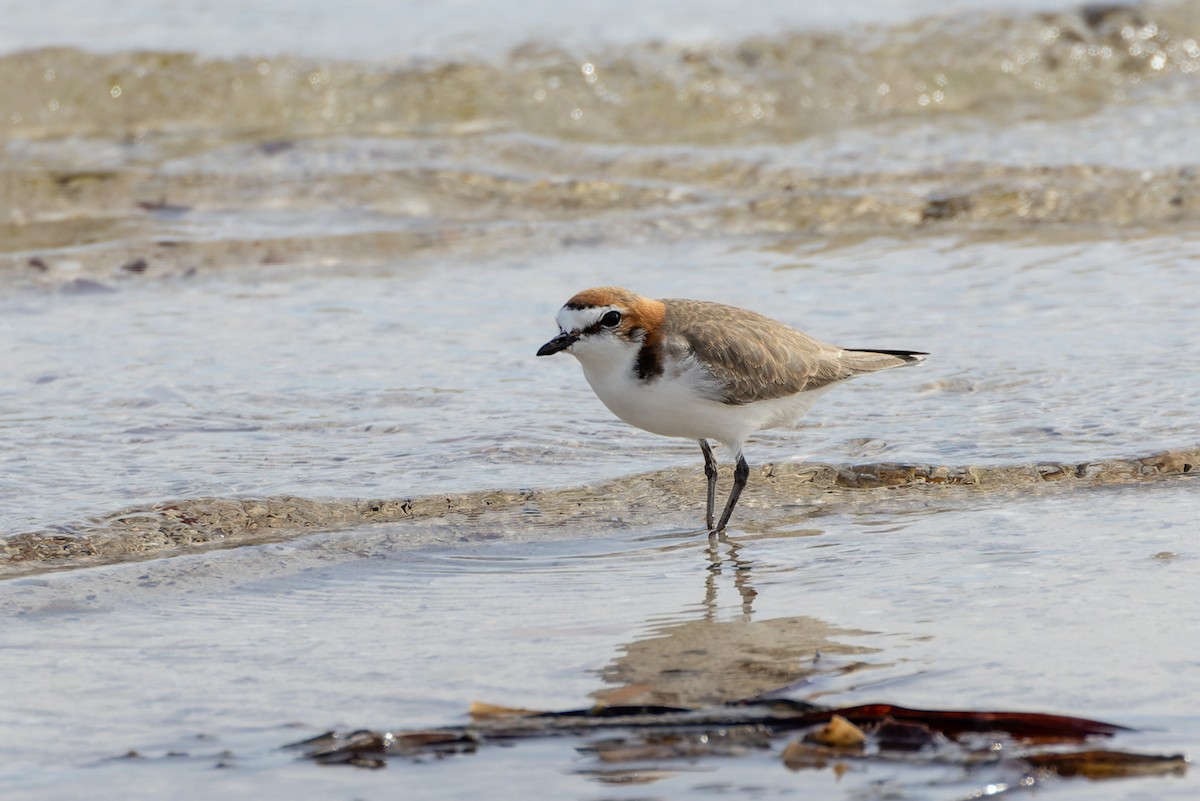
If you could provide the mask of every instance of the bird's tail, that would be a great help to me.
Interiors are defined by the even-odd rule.
[[[861,349],[851,349],[847,348],[842,350],[847,355],[842,363],[851,370],[853,375],[867,373],[915,364],[924,360],[927,354],[923,352],[895,350]]]
[[[880,354],[895,357],[902,360],[904,364],[909,364],[918,363],[925,360],[928,353],[911,351],[898,350],[864,349],[846,348],[843,350],[858,353]]]

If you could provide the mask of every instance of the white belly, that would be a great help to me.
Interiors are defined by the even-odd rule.
[[[739,405],[731,405],[708,399],[694,389],[694,384],[687,374],[677,377],[663,376],[647,382],[641,381],[622,371],[589,370],[585,363],[585,376],[598,397],[617,417],[630,424],[659,435],[695,439],[714,439],[734,452],[739,451],[746,438],[756,431],[795,423],[828,387],[775,399]]]

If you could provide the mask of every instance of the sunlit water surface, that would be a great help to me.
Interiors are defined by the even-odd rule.
[[[648,295],[719,299],[763,311],[840,345],[922,349],[933,355],[920,367],[858,380],[822,398],[798,431],[763,432],[746,449],[750,461],[885,459],[959,464],[1135,455],[1193,443],[1200,405],[1193,350],[1200,324],[1186,297],[1200,297],[1200,262],[1191,239],[1156,237],[1098,244],[995,243],[959,237],[921,240],[873,239],[840,247],[800,244],[786,250],[738,241],[665,248],[584,248],[491,264],[432,264],[303,276],[272,270],[251,276],[125,284],[113,292],[23,293],[0,300],[0,336],[8,343],[0,399],[0,522],[12,533],[175,497],[293,494],[309,497],[394,497],[475,489],[561,486],[701,460],[693,443],[665,440],[624,426],[597,402],[571,357],[534,358],[537,347],[556,332],[553,313],[577,289],[600,283],[626,284]]]

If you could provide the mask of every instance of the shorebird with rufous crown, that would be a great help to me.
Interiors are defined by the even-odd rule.
[[[583,291],[570,298],[555,317],[561,332],[538,349],[538,357],[566,351],[577,358],[593,391],[611,412],[631,425],[659,435],[697,440],[703,453],[707,483],[706,525],[711,535],[724,531],[750,474],[742,449],[748,437],[757,431],[794,424],[822,393],[852,377],[921,362],[927,354],[918,351],[841,348],[815,339],[783,323],[748,310],[717,303],[682,299],[651,300],[619,287],[599,287]],[[735,455],[733,485],[718,522],[713,523],[718,464],[708,440],[716,440]]]

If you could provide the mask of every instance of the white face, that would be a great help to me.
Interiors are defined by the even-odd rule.
[[[586,365],[600,366],[604,364],[623,365],[636,355],[639,344],[629,340],[621,324],[623,312],[620,308],[612,306],[579,309],[561,308],[556,317],[556,321],[562,331],[578,335],[579,339],[567,350]]]
[[[601,307],[592,307],[581,309],[573,309],[563,306],[556,316],[556,321],[561,331],[579,335],[585,330],[595,325],[610,311],[620,311],[611,306]]]

